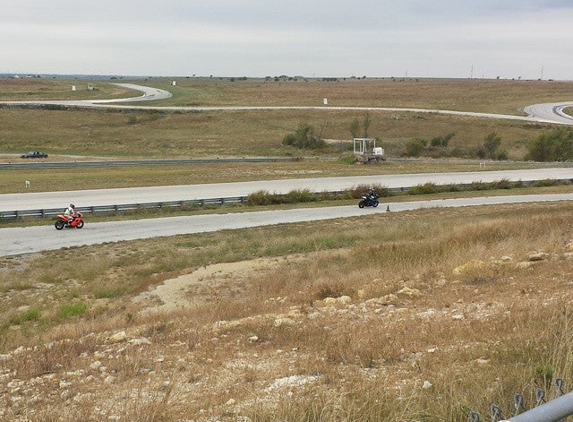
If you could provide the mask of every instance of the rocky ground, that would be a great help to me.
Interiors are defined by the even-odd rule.
[[[421,277],[417,280],[400,280],[384,295],[373,298],[369,292],[380,280],[370,280],[352,297],[345,295],[315,300],[305,305],[287,306],[287,298],[267,297],[281,312],[256,314],[233,320],[190,320],[187,312],[198,305],[198,301],[223,292],[239,296],[247,294],[250,281],[311,257],[298,256],[213,265],[168,281],[132,299],[140,314],[137,324],[111,322],[107,330],[90,331],[89,323],[63,328],[59,339],[48,344],[18,348],[0,356],[0,420],[19,422],[28,421],[170,420],[185,421],[251,420],[256,409],[277,409],[283,402],[305,395],[331,396],[334,403],[357,385],[380,380],[400,391],[431,389],[440,380],[427,378],[422,368],[435,361],[449,362],[467,348],[483,350],[483,354],[475,354],[465,365],[488,368],[491,357],[475,338],[440,338],[419,342],[412,333],[426,329],[439,331],[438,326],[456,327],[456,334],[472,328],[476,323],[502,320],[515,311],[516,301],[532,309],[572,301],[573,246],[569,245],[561,251],[549,253],[537,251],[522,257],[506,256],[492,258],[489,262],[471,261],[447,273]],[[363,348],[353,347],[358,356],[345,356],[342,350],[321,355],[299,337],[289,340],[294,330],[310,333],[325,331],[341,339],[350,339],[352,330],[386,334],[384,342],[365,343]],[[476,281],[475,274],[490,274],[492,268],[504,268],[504,284],[489,285],[486,279]],[[401,347],[387,349],[387,359],[379,359],[377,354],[368,353],[368,346],[402,342]],[[466,274],[473,274],[469,284]]]

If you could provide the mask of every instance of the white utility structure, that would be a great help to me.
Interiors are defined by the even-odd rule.
[[[385,161],[384,154],[384,149],[380,147],[376,147],[376,139],[372,138],[353,138],[354,155],[359,163],[365,164],[378,162]]]

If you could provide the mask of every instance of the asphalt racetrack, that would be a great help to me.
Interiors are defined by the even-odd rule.
[[[518,181],[527,182],[546,179],[559,180],[573,180],[573,168],[551,168],[464,172],[408,174],[342,177],[274,180],[213,184],[160,186],[113,189],[87,190],[35,193],[7,194],[0,195],[0,212],[64,208],[71,202],[80,207],[117,205],[207,199],[246,196],[261,190],[271,193],[284,194],[294,190],[308,189],[312,192],[335,191],[350,189],[359,185],[377,185],[389,188],[407,188],[431,182],[437,185],[458,184],[468,184],[474,182]]]
[[[529,195],[451,199],[386,204],[382,203],[378,208],[367,208],[361,209],[356,206],[347,206],[238,213],[186,216],[89,224],[89,219],[83,229],[65,229],[58,232],[52,225],[23,228],[6,228],[0,230],[0,256],[10,256],[59,249],[63,247],[72,247],[159,237],[219,231],[282,224],[354,217],[390,212],[399,212],[434,207],[454,207],[533,202],[562,201],[573,201],[573,193],[569,194]]]

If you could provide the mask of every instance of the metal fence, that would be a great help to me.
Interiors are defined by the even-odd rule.
[[[83,214],[90,214],[94,215],[98,214],[123,213],[133,211],[150,210],[168,208],[173,208],[215,206],[238,204],[243,204],[247,201],[247,196],[240,196],[236,197],[231,197],[204,199],[155,202],[145,203],[108,205],[81,207],[75,209]],[[32,217],[45,218],[64,213],[64,208],[53,208],[51,209],[21,210],[7,211],[0,213],[0,219],[16,219],[26,217]]]
[[[221,164],[238,163],[293,162],[299,159],[291,157],[253,157],[251,158],[227,158],[205,159],[159,159],[137,160],[114,160],[92,161],[67,161],[63,162],[43,161],[18,162],[12,163],[0,163],[0,170],[23,169],[57,169],[72,168],[95,167],[122,166],[159,166],[176,165],[178,166],[185,165]]]
[[[529,410],[525,406],[523,395],[519,393],[514,394],[513,411],[513,416],[506,419],[502,410],[499,406],[492,404],[489,409],[490,417],[491,422],[564,422],[568,417],[573,415],[573,392],[565,393],[563,389],[564,383],[562,379],[558,378],[555,382],[555,392],[553,400],[547,402],[545,390],[539,388],[535,390],[535,404]],[[479,413],[471,412],[468,418],[468,422],[480,422],[480,417]]]
[[[78,210],[83,213],[98,214],[127,212],[132,211],[150,209],[214,206],[237,204],[242,204],[246,203],[248,196],[238,196],[236,197],[229,197],[155,202],[146,203],[126,204],[106,205],[82,207],[78,207]],[[64,211],[60,208],[55,209],[13,210],[0,212],[0,220],[11,220],[26,217],[37,217],[44,218],[57,215]],[[435,185],[436,192],[446,191],[451,188],[462,189],[470,188],[475,185],[478,185],[483,182],[478,182],[474,183],[470,183],[450,185]],[[502,180],[498,182],[484,182],[484,185],[509,184],[515,183],[524,186],[534,185],[536,181],[518,181],[512,182]],[[390,194],[403,193],[413,188],[412,186],[404,187],[384,188]],[[327,192],[312,192],[316,196],[320,196],[326,193],[334,195],[342,194],[345,191],[337,190],[332,190]],[[559,184],[566,183],[573,183],[573,179],[557,179],[550,182]],[[288,196],[284,194],[281,196]]]

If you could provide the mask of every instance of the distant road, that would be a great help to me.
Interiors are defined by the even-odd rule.
[[[7,194],[0,195],[0,212],[20,210],[50,209],[59,207],[64,208],[71,202],[81,207],[189,200],[245,196],[260,190],[281,194],[296,190],[308,189],[313,192],[336,191],[352,188],[359,185],[378,185],[390,188],[406,188],[432,182],[438,185],[455,184],[468,184],[474,182],[491,182],[504,180],[525,182],[548,179],[561,180],[573,180],[573,167],[563,167],[561,168],[550,168],[463,172],[408,174],[318,178],[274,180],[212,184],[184,185],[106,189],[35,193]]]
[[[168,99],[173,95],[167,91],[135,84],[121,83],[113,83],[116,85],[142,92],[144,94],[138,97],[108,100],[55,101],[2,101],[0,104],[15,106],[20,105],[58,105],[75,107],[98,108],[112,108],[169,111],[214,111],[237,110],[352,110],[410,112],[444,114],[486,118],[517,120],[525,121],[573,125],[573,117],[564,113],[564,108],[573,107],[573,101],[569,102],[539,104],[527,106],[523,110],[528,116],[470,112],[447,110],[407,108],[322,106],[229,106],[207,107],[189,107],[167,106],[163,107],[126,105],[121,103]]]
[[[282,224],[364,216],[387,212],[386,204],[382,204],[377,208],[369,208],[361,209],[356,206],[346,206],[238,213],[186,216],[100,223],[87,223],[83,229],[65,229],[59,232],[51,225],[22,228],[10,228],[0,229],[0,256],[18,255],[62,248],[159,237],[209,232]],[[518,203],[573,201],[573,193],[569,194],[531,195],[450,199],[399,203],[390,203],[390,212],[399,212],[424,208],[473,206]]]
[[[548,103],[532,105],[524,108],[524,112],[531,116],[535,116],[540,121],[544,121],[552,123],[557,123],[569,125],[573,125],[573,117],[563,112],[567,108],[571,108],[573,111],[573,102],[561,102],[559,103]]]

